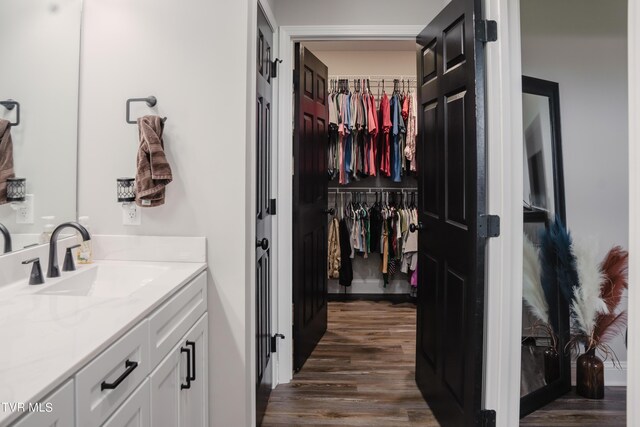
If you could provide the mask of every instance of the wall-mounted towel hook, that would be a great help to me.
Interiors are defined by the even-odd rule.
[[[155,106],[157,103],[157,98],[154,96],[150,96],[145,98],[131,98],[127,100],[126,105],[126,122],[130,124],[137,124],[137,120],[130,120],[130,104],[133,102],[145,102],[150,108]],[[162,120],[164,123],[167,119],[165,116]]]
[[[4,101],[0,101],[0,105],[4,106],[6,109],[10,111],[17,107],[16,112],[16,121],[14,122],[10,122],[11,127],[12,126],[18,126],[20,123],[20,105],[18,102],[11,99],[9,99]]]

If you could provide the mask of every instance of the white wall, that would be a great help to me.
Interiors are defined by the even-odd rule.
[[[78,86],[81,8],[81,0],[38,0],[34,1],[2,0],[0,4],[0,44],[4,60],[0,70],[0,100],[13,99],[21,104],[21,124],[11,128],[14,152],[14,169],[17,177],[27,178],[27,192],[35,196],[34,224],[18,225],[15,220],[15,212],[8,204],[0,206],[0,222],[6,225],[12,233],[27,233],[34,234],[26,239],[15,239],[14,249],[20,249],[20,245],[36,243],[38,234],[43,230],[42,216],[56,216],[56,224],[76,218],[76,173]],[[0,106],[0,117],[14,121],[16,109],[11,112]]]
[[[274,12],[279,25],[371,25],[425,25],[431,21],[447,2],[446,0],[398,0],[394,1],[378,0],[325,0],[321,1],[311,0],[274,0],[275,8]]]
[[[522,27],[522,74],[559,82],[567,217],[568,226],[576,239],[592,236],[599,242],[599,259],[615,244],[628,248],[628,148],[627,5],[625,0],[522,0],[521,5]],[[620,360],[626,360],[626,350],[621,337],[612,344]]]
[[[84,9],[81,81],[79,146],[79,213],[90,216],[96,234],[118,234],[207,236],[209,270],[210,416],[212,426],[247,426],[251,424],[252,363],[250,309],[247,285],[250,281],[251,262],[248,248],[251,210],[247,195],[252,182],[247,166],[251,154],[247,151],[248,66],[256,6],[250,1],[194,0],[182,5],[170,0],[84,0]],[[144,104],[132,112],[135,116],[153,112],[167,117],[164,140],[174,179],[167,189],[165,206],[143,209],[142,225],[138,227],[121,226],[121,210],[115,199],[115,178],[134,175],[138,142],[136,126],[125,123],[125,102],[127,98],[154,95],[158,98],[157,108],[150,112]]]
[[[325,51],[314,49],[315,45],[323,42],[304,43],[318,58],[328,66],[329,75],[360,75],[364,76],[371,75],[394,75],[415,78],[417,69],[416,64],[416,55],[415,51],[400,50],[394,51]],[[350,42],[357,46],[357,42]],[[370,89],[375,90],[374,86]]]

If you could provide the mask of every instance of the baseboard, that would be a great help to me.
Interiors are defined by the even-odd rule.
[[[385,294],[373,293],[366,294],[362,293],[349,293],[345,294],[329,293],[327,298],[331,302],[338,302],[361,301],[386,301],[394,303],[415,303],[416,299],[409,294],[405,294],[389,293]]]
[[[604,368],[605,386],[627,386],[627,361],[621,361],[619,365],[616,361],[615,367],[613,361],[608,360],[603,362],[604,364]],[[572,384],[576,384],[576,363],[574,360],[572,363]]]

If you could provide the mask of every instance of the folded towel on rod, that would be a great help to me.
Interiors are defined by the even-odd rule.
[[[10,130],[11,126],[9,120],[0,119],[0,205],[7,203],[7,179],[15,177],[13,159],[13,148]]]
[[[148,115],[137,119],[140,143],[137,156],[136,189],[136,205],[143,207],[152,207],[164,204],[165,198],[165,188],[172,180],[172,172],[164,151],[164,145],[162,136],[164,124],[161,117],[152,115]]]

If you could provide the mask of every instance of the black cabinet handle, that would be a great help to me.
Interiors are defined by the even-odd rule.
[[[196,342],[194,341],[186,341],[186,345],[191,347],[191,364],[192,372],[190,376],[190,381],[195,381],[196,379]]]
[[[138,366],[138,362],[126,360],[125,364],[126,370],[112,383],[108,383],[104,380],[101,384],[101,390],[110,389],[114,389],[118,387]]]
[[[180,388],[182,389],[180,390],[186,389],[190,389],[191,387],[191,376],[190,374],[192,370],[192,362],[191,349],[183,347],[181,347],[181,353],[187,353],[187,369],[186,384],[181,384]]]
[[[266,251],[269,247],[269,240],[265,238],[261,239],[258,239],[256,242],[256,247],[261,248],[261,249]]]

